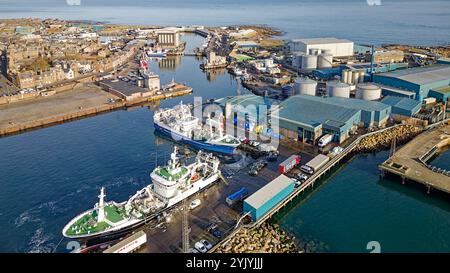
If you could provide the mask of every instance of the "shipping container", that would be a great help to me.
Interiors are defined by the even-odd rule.
[[[270,182],[266,185],[250,196],[244,200],[243,209],[244,213],[250,213],[252,220],[256,221],[258,220],[274,207],[281,202],[287,197],[294,191],[294,181],[288,177],[282,174],[278,177]]]
[[[291,156],[280,164],[278,168],[278,171],[282,174],[284,174],[288,172],[293,169],[293,168],[299,164],[300,164],[301,158],[299,155],[293,155]]]
[[[321,154],[317,155],[317,156],[307,163],[305,165],[313,169],[314,173],[315,172],[327,163],[330,159],[328,156]]]
[[[236,203],[242,200],[246,197],[247,197],[249,193],[247,189],[248,188],[242,187],[240,190],[230,195],[226,198],[226,201],[229,206],[233,206]]]

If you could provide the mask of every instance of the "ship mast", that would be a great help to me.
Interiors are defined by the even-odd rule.
[[[100,195],[97,197],[99,197],[98,210],[97,222],[101,222],[104,221],[105,217],[104,204],[104,199],[106,196],[104,192],[104,187],[101,187]]]

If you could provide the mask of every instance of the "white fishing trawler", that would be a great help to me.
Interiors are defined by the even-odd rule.
[[[160,109],[155,112],[154,117],[154,126],[156,130],[170,137],[175,140],[188,144],[199,150],[205,150],[228,155],[234,154],[236,149],[241,143],[239,139],[233,136],[224,133],[223,122],[221,118],[214,118],[208,117],[205,122],[196,117],[192,113],[192,106],[183,104],[181,101],[180,104],[175,106],[174,108]]]
[[[132,196],[128,201],[117,203],[113,201],[105,201],[105,191],[102,186],[99,197],[99,201],[93,208],[82,213],[74,218],[64,227],[62,232],[65,237],[78,239],[99,237],[112,235],[136,228],[144,224],[147,220],[152,219],[166,210],[175,206],[183,200],[209,186],[220,178],[219,159],[211,154],[199,150],[195,162],[189,165],[180,164],[180,160],[176,146],[166,167],[156,167],[150,175],[153,183],[145,187]]]

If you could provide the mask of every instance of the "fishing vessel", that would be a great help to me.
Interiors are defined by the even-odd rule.
[[[104,187],[101,188],[98,202],[94,207],[80,214],[74,218],[64,227],[62,232],[64,237],[75,239],[90,239],[98,237],[110,236],[134,229],[144,224],[145,222],[155,218],[167,210],[174,207],[183,200],[211,185],[221,177],[219,167],[220,162],[218,158],[209,153],[202,151],[198,152],[195,162],[189,165],[182,164],[176,146],[167,165],[167,166],[155,168],[150,175],[152,183],[137,192],[128,200],[120,203],[113,201],[105,201],[105,191]]]
[[[221,118],[212,118],[209,116],[204,122],[192,114],[193,106],[184,104],[181,102],[173,108],[166,108],[157,110],[154,115],[154,126],[156,130],[170,137],[174,140],[187,144],[199,150],[204,150],[229,155],[233,155],[236,149],[241,143],[239,139],[223,132],[223,122]]]
[[[166,57],[167,55],[167,51],[163,49],[159,49],[157,48],[155,49],[151,49],[147,50],[146,54],[147,54],[148,57]]]

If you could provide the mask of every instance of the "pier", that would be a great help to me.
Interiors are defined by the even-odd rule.
[[[429,160],[434,157],[437,152],[445,147],[450,145],[450,123],[446,121],[434,127],[430,127],[423,133],[407,144],[395,153],[387,160],[379,166],[382,177],[386,174],[392,174],[401,178],[403,184],[407,181],[413,181],[425,185],[429,194],[432,188],[446,193],[450,193],[450,177],[448,174],[450,170],[440,170],[428,164]]]

